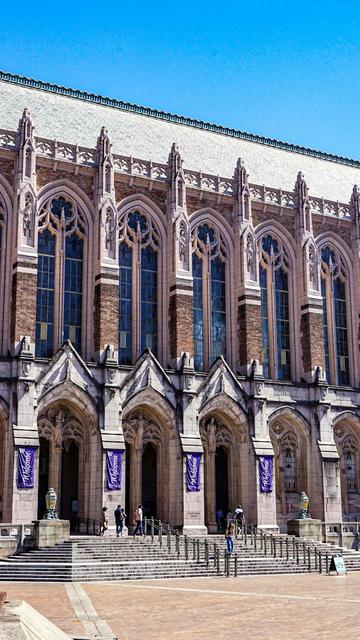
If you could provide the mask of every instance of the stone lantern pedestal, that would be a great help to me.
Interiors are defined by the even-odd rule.
[[[322,542],[322,525],[321,520],[309,518],[298,519],[294,519],[287,522],[287,534],[302,538]]]
[[[40,520],[33,521],[34,526],[35,546],[36,549],[50,547],[69,539],[70,535],[70,522],[67,520],[47,520],[44,519]]]

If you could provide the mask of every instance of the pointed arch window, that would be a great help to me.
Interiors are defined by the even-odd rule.
[[[36,356],[46,358],[51,357],[55,349],[65,340],[70,339],[77,351],[81,350],[82,292],[83,284],[83,243],[85,235],[85,222],[82,214],[75,203],[66,197],[60,196],[48,201],[40,212],[38,226],[38,264],[36,310]]]
[[[194,362],[196,370],[206,370],[220,354],[226,359],[226,265],[227,255],[224,242],[218,229],[206,223],[195,226],[193,234],[193,258],[194,316],[193,324],[194,344]]]
[[[327,381],[331,384],[350,385],[349,347],[348,342],[347,295],[347,271],[341,255],[334,247],[327,245],[321,249],[321,290],[323,302],[323,327],[325,359],[325,368]]]
[[[119,227],[119,364],[131,365],[145,349],[149,347],[156,357],[158,353],[158,309],[159,271],[158,266],[160,242],[159,233],[150,217],[135,211],[126,214],[120,219]]]
[[[265,378],[287,380],[291,378],[290,324],[289,297],[290,258],[282,242],[278,239],[269,234],[260,239],[260,270],[262,333],[263,357],[263,370]]]

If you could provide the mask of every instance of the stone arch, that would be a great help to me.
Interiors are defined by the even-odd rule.
[[[81,216],[81,221],[84,227],[83,238],[83,248],[82,267],[83,271],[82,280],[81,330],[81,352],[85,360],[88,359],[93,351],[92,347],[93,341],[93,324],[92,320],[93,310],[93,268],[95,255],[94,254],[94,210],[93,205],[84,191],[75,184],[65,179],[61,179],[49,183],[43,187],[38,196],[38,214],[40,215],[47,203],[53,199],[61,196],[70,201],[76,206]],[[37,250],[38,240],[38,232],[36,229],[35,238],[35,245]]]
[[[359,375],[359,361],[357,356],[358,352],[357,335],[357,307],[355,297],[356,288],[355,283],[352,257],[350,249],[346,242],[337,234],[331,231],[326,231],[318,236],[315,241],[320,256],[319,261],[321,265],[321,249],[327,245],[330,245],[340,257],[341,264],[343,265],[345,274],[343,279],[345,283],[346,307],[348,331],[348,349],[350,376],[350,384],[356,386]]]
[[[168,354],[168,323],[164,320],[167,315],[169,300],[169,296],[167,275],[169,271],[167,243],[167,234],[166,219],[164,214],[158,206],[149,198],[142,194],[134,194],[125,198],[119,203],[117,211],[117,219],[115,256],[117,261],[119,260],[119,244],[123,241],[125,237],[129,237],[129,229],[124,222],[129,214],[138,212],[148,220],[152,233],[156,232],[158,236],[157,263],[157,348],[158,349],[157,358],[161,361],[166,361]],[[139,329],[135,331],[135,325],[136,319],[133,318],[132,323],[134,333],[139,333]],[[132,295],[136,295],[134,286]],[[133,246],[132,252],[137,248]],[[135,357],[140,356],[138,352]]]
[[[58,496],[58,508],[61,516],[73,521],[77,518],[81,520],[90,519],[99,520],[101,510],[102,460],[100,436],[97,424],[97,418],[94,406],[88,401],[86,393],[80,390],[74,391],[75,385],[69,384],[70,389],[60,385],[44,395],[40,400],[38,414],[38,428],[40,443],[40,457],[39,480],[41,480],[42,467],[44,463],[41,459],[42,451],[48,450],[48,466],[47,477],[49,486],[53,486]],[[39,491],[44,491],[45,487],[39,481]],[[39,492],[39,500],[43,497]],[[49,444],[44,446],[44,441]]]
[[[262,258],[261,242],[264,237],[269,235],[277,241],[282,249],[280,254],[280,258],[283,270],[287,271],[288,279],[288,299],[289,313],[290,367],[290,376],[292,380],[298,380],[300,375],[301,367],[301,352],[299,346],[300,345],[299,324],[298,320],[299,314],[298,302],[299,296],[296,295],[297,288],[296,267],[296,245],[288,230],[276,221],[272,220],[260,223],[255,229],[255,234],[257,245],[258,261],[260,266]],[[270,314],[268,305],[269,340],[272,345],[273,355],[268,357],[271,361],[270,368],[275,366],[275,356],[276,350],[275,337],[272,342],[271,336],[276,336],[276,318],[275,303],[273,299],[273,303],[269,306],[275,310]],[[267,297],[271,296],[272,287],[267,284]],[[269,273],[272,268],[268,266],[265,272]]]
[[[175,415],[170,405],[155,392],[146,390],[134,396],[124,405],[122,424],[126,448],[126,501],[129,512],[129,521],[131,522],[136,506],[144,502],[144,506],[146,515],[153,515],[162,521],[181,524],[182,518],[182,503],[179,498],[182,494],[182,455],[179,437],[176,428]],[[153,449],[155,470],[149,481],[152,487],[145,486],[144,474],[148,472],[144,466],[145,455],[149,447]],[[156,404],[153,397],[157,399]]]
[[[299,412],[288,407],[282,407],[270,414],[268,424],[270,437],[274,451],[274,469],[277,517],[277,523],[281,531],[287,531],[287,520],[298,517],[299,509],[299,496],[302,491],[309,492],[310,486],[308,474],[309,469],[310,443],[309,424]],[[310,497],[310,508],[311,506],[311,495]]]
[[[205,521],[210,532],[217,531],[216,513],[217,509],[234,509],[238,503],[244,504],[246,511],[250,505],[250,496],[248,496],[246,479],[249,472],[249,442],[246,417],[243,411],[235,401],[224,394],[219,394],[206,403],[199,415],[200,434],[204,450],[204,470],[205,480],[204,484],[205,514]],[[226,470],[219,469],[217,455],[226,463]],[[226,483],[226,491],[221,491],[221,482]],[[223,479],[226,472],[227,478]],[[224,456],[224,451],[226,455],[226,462]],[[228,504],[217,504],[219,502]]]
[[[216,230],[221,240],[219,244],[224,245],[226,255],[222,257],[225,264],[225,301],[226,323],[226,359],[234,369],[237,358],[236,352],[237,336],[237,326],[235,293],[236,289],[235,274],[237,273],[235,253],[235,239],[233,230],[227,221],[214,209],[210,207],[205,207],[192,213],[189,219],[191,237],[192,237],[193,254],[198,253],[194,248],[194,234],[196,229],[203,224],[207,223]],[[210,319],[207,326],[204,325],[204,331],[208,336],[207,341],[210,342]],[[208,309],[212,306],[207,303]],[[209,357],[209,365],[212,364]],[[204,257],[202,261],[204,265]]]
[[[358,519],[360,514],[360,417],[352,411],[345,411],[340,414],[334,419],[333,426],[333,431],[335,443],[339,454],[340,474],[340,482],[343,518],[349,520]]]

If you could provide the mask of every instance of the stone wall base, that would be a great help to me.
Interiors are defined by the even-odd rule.
[[[321,520],[313,519],[295,519],[287,521],[287,526],[288,534],[294,536],[321,542],[322,540],[322,525]]]
[[[34,526],[35,548],[38,549],[50,547],[69,539],[70,535],[70,522],[67,520],[37,520],[33,522]]]
[[[208,533],[207,527],[204,525],[184,525],[183,528],[183,535],[193,536],[195,537],[202,536],[206,536]]]

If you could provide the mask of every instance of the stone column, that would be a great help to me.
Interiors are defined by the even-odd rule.
[[[234,216],[234,225],[235,233],[238,238],[235,248],[235,262],[236,268],[235,277],[238,307],[237,316],[238,343],[239,349],[238,355],[240,372],[246,375],[250,374],[256,364],[257,374],[262,374],[262,345],[261,322],[261,293],[259,285],[259,275],[256,242],[252,221],[251,201],[249,188],[248,177],[243,161],[239,158],[236,166],[234,179],[235,189]]]
[[[114,173],[113,161],[109,136],[105,128],[102,128],[97,144],[97,170],[94,193],[95,201],[95,218],[96,239],[94,246],[98,247],[96,258],[94,305],[94,348],[96,356],[101,357],[108,344],[117,358],[118,340],[119,292],[119,270],[117,258],[117,213],[115,200]]]
[[[193,292],[190,227],[188,221],[186,205],[186,194],[185,181],[180,153],[177,144],[173,143],[168,162],[168,189],[167,208],[169,245],[168,249],[170,278],[169,283],[170,287],[169,296],[169,331],[170,351],[169,355],[171,364],[175,367],[179,364],[182,353],[187,352],[192,355],[194,350],[193,341]]]
[[[307,382],[311,383],[324,377],[325,363],[323,329],[323,318],[320,271],[320,256],[313,236],[312,219],[307,186],[303,174],[299,172],[295,186],[295,203],[297,208],[295,220],[297,255],[297,285],[296,298],[299,302],[300,323],[301,359],[301,375]]]
[[[17,230],[16,244],[13,256],[13,264],[11,288],[10,333],[10,339],[13,350],[17,351],[21,340],[26,336],[33,344],[35,339],[36,305],[37,271],[37,247],[36,228],[37,204],[36,181],[36,168],[34,126],[29,112],[26,108],[19,123],[18,135],[19,143],[15,175],[14,225]]]

